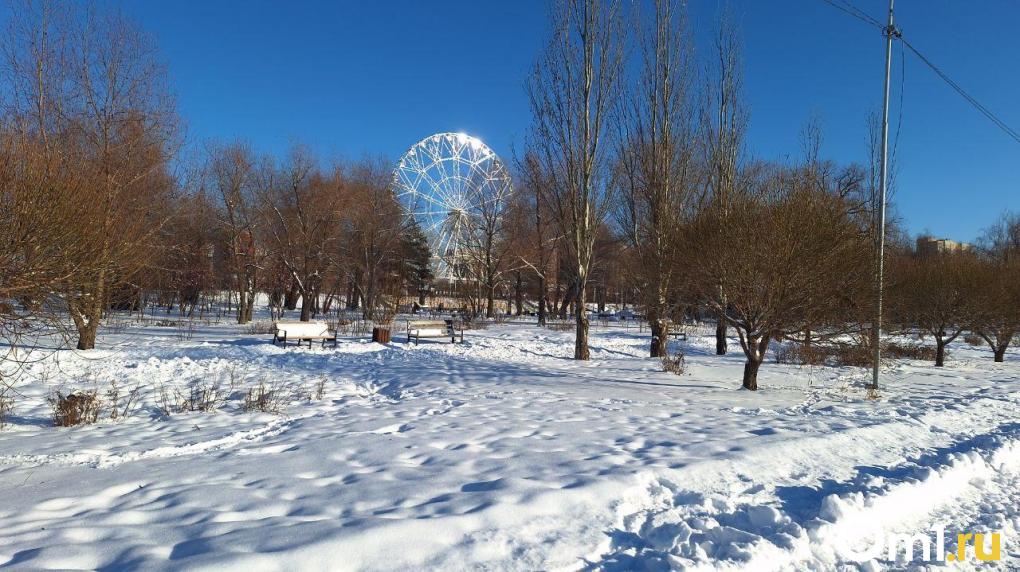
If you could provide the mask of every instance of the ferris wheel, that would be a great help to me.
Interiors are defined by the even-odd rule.
[[[435,274],[438,278],[459,279],[465,276],[464,267],[480,225],[486,219],[498,214],[497,209],[504,207],[512,190],[509,173],[497,155],[479,139],[462,133],[439,133],[425,138],[409,149],[400,160],[393,176],[394,191],[406,211],[422,229],[429,241]]]

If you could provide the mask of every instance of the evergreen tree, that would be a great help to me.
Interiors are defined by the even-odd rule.
[[[417,292],[419,305],[424,305],[425,297],[434,278],[434,274],[431,267],[431,251],[425,234],[418,223],[412,218],[406,233],[404,233],[404,247],[405,253],[404,274],[406,282]]]

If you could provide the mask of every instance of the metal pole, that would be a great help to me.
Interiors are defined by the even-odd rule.
[[[886,39],[886,51],[881,145],[880,193],[876,225],[877,235],[875,269],[875,281],[876,311],[873,326],[872,340],[874,355],[872,383],[871,388],[877,390],[879,386],[881,351],[880,343],[883,314],[883,289],[884,257],[888,166],[889,103],[892,48],[893,39],[896,34],[893,11],[894,0],[889,1],[888,24],[884,32]]]

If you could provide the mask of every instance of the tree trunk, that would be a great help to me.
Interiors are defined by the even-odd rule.
[[[312,309],[314,304],[315,296],[310,293],[304,293],[301,297],[301,304],[300,321],[307,322],[311,320]]]
[[[576,283],[572,283],[564,293],[561,302],[560,308],[558,312],[560,319],[566,319],[569,310],[577,298],[576,297],[578,293],[577,290]]]
[[[520,317],[523,313],[523,281],[521,272],[517,271],[516,276],[514,298],[514,314]]]
[[[575,311],[576,321],[576,331],[574,360],[590,360],[590,352],[588,344],[589,322],[585,305],[584,289],[579,289],[576,301]]]
[[[312,304],[312,315],[317,318],[322,312],[322,305],[320,287],[316,286],[311,292]]]
[[[96,341],[98,329],[101,317],[101,304],[93,301],[89,301],[83,310],[77,310],[72,309],[72,315],[78,335],[78,339],[76,347],[79,350],[89,350],[94,349]]]
[[[562,289],[561,282],[557,276],[555,284],[555,289],[553,293],[553,297],[551,301],[550,299],[551,304],[549,307],[551,311],[554,315],[558,314],[559,310],[559,306],[562,293]]]
[[[1000,363],[1004,361],[1004,356],[1007,349],[1006,345],[1002,345],[994,350],[994,362]]]
[[[495,315],[495,284],[489,284],[486,288],[486,318],[493,318]]]
[[[743,377],[743,381],[742,385],[745,390],[757,391],[757,381],[758,371],[761,365],[761,361],[752,357],[748,356],[747,360],[744,367]]]
[[[651,339],[650,358],[662,357],[667,356],[668,338],[664,321],[656,317],[650,321],[651,333]]]
[[[297,307],[299,292],[296,284],[293,284],[286,292],[284,299],[284,308],[287,310],[295,310]]]
[[[546,326],[547,320],[546,281],[544,277],[540,277],[538,287],[538,326]]]
[[[88,325],[83,329],[78,330],[79,336],[77,344],[77,350],[89,350],[94,349],[97,335],[98,324],[98,320],[94,321],[90,321]]]
[[[945,344],[941,338],[937,336],[936,341],[936,350],[935,367],[943,367],[945,359]]]
[[[727,319],[724,311],[717,312],[716,343],[716,355],[726,355],[727,351]]]
[[[239,296],[237,310],[237,324],[243,324],[247,323],[247,308],[248,304],[247,301],[248,297],[247,293],[243,288],[239,292]]]

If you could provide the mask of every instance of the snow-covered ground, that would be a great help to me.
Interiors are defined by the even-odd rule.
[[[377,344],[345,339],[335,348],[279,348],[235,325],[205,325],[186,341],[173,328],[134,327],[104,336],[95,352],[60,351],[27,366],[12,419],[0,435],[0,567],[82,569],[521,569],[743,569],[747,570],[858,569],[839,549],[846,540],[861,547],[864,531],[925,533],[935,523],[945,526],[947,551],[956,551],[956,532],[1001,533],[1001,560],[977,563],[971,549],[964,567],[1018,569],[1020,560],[1020,353],[1012,349],[1005,364],[993,364],[988,350],[955,344],[946,368],[906,360],[889,365],[880,399],[866,398],[864,369],[764,365],[757,393],[739,390],[742,361],[739,349],[722,358],[712,355],[713,339],[699,335],[684,343],[688,368],[682,377],[662,372],[657,360],[646,358],[647,338],[619,327],[595,330],[591,362],[572,362],[572,334],[516,324],[466,332],[466,343]],[[58,388],[108,388],[112,380],[124,391],[141,386],[141,404],[127,417],[75,428],[53,428],[46,396]],[[215,412],[159,413],[159,387],[219,384],[225,396]],[[242,412],[244,391],[261,381],[289,398],[279,414]],[[882,557],[863,569],[922,569],[931,563]],[[323,399],[314,399],[319,380],[325,380]]]

